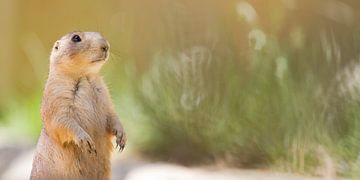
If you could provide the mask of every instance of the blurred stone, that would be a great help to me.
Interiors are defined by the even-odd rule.
[[[129,174],[125,176],[125,180],[150,180],[154,179],[159,180],[184,180],[182,179],[191,180],[254,180],[285,180],[289,179],[294,180],[316,180],[321,178],[303,176],[284,173],[279,173],[266,171],[256,170],[249,170],[227,169],[217,169],[215,170],[199,168],[190,168],[176,165],[164,164],[150,164],[136,168],[129,172]]]
[[[16,158],[10,163],[5,165],[9,166],[8,167],[4,174],[0,175],[0,179],[9,180],[23,180],[29,179],[31,171],[32,165],[33,155],[35,151],[36,150],[32,149],[19,154],[18,152]]]
[[[112,178],[110,179],[119,180],[124,180],[126,177],[132,170],[143,167],[144,166],[148,164],[145,162],[129,158],[124,158],[126,159],[121,159],[117,161],[112,163]]]
[[[317,180],[322,178],[304,176],[259,170],[223,169],[215,168],[193,167],[186,167],[178,165],[161,163],[150,163],[129,157],[123,159],[119,159],[113,162],[112,173],[112,179],[117,180],[150,180],[154,179],[159,180],[205,180],[276,180],[288,179],[295,180]],[[2,161],[0,163],[0,180],[24,180],[29,178],[32,166],[33,155],[35,150],[34,148],[26,150],[19,148],[10,147],[8,148],[0,148],[0,157]]]
[[[12,146],[2,146],[0,149],[0,160],[1,158],[0,165],[0,178],[2,173],[3,174],[8,168],[9,163],[13,161],[18,155],[21,151],[21,148],[16,147]]]

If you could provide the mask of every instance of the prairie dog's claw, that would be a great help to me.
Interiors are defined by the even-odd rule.
[[[95,153],[96,156],[97,154],[97,153],[94,142],[93,141],[90,136],[86,133],[81,133],[83,134],[78,135],[75,140],[75,144],[82,150],[80,151],[86,152],[86,151],[91,154],[91,153]]]
[[[126,142],[127,138],[125,133],[121,130],[122,131],[118,130],[113,130],[116,132],[114,133],[116,137],[116,145],[115,149],[117,149],[119,146],[119,152],[122,152],[123,151],[126,144]]]

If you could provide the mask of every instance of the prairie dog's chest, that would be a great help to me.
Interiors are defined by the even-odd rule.
[[[99,114],[97,115],[102,114],[108,103],[108,99],[106,95],[106,88],[102,82],[96,79],[81,78],[75,86],[74,91],[74,104],[78,111],[83,111],[83,113],[90,113],[90,114],[94,113]]]

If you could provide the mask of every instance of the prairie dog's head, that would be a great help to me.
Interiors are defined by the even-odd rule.
[[[50,60],[51,68],[55,68],[60,71],[76,74],[79,73],[97,73],[108,58],[110,45],[103,37],[100,33],[96,32],[72,32],[67,34],[57,41],[56,41],[54,45],[51,53]]]

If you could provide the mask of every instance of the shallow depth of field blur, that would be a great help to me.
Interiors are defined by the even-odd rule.
[[[39,110],[42,92],[47,76],[50,51],[53,43],[65,33],[76,30],[101,32],[111,44],[111,58],[103,68],[102,74],[109,87],[117,112],[122,120],[129,137],[126,151],[130,151],[146,159],[191,165],[217,165],[239,168],[259,168],[294,173],[316,175],[323,166],[330,163],[339,176],[360,178],[360,0],[218,0],[161,0],[147,1],[135,0],[83,1],[0,0],[0,142],[34,145],[40,132],[41,122]]]

